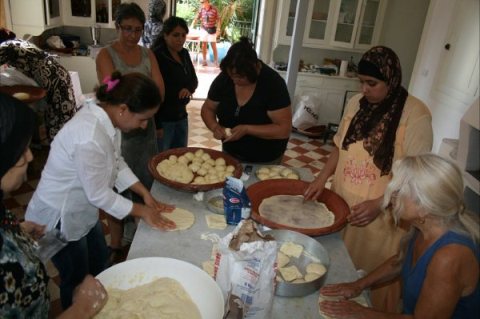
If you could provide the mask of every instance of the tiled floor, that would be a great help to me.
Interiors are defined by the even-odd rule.
[[[285,166],[310,168],[315,175],[323,166],[332,147],[330,143],[324,144],[322,139],[312,139],[296,133],[292,133],[284,156],[283,163]],[[29,167],[28,174],[28,181],[18,190],[7,196],[5,200],[7,207],[16,213],[19,218],[23,218],[26,206],[31,197],[40,177],[40,174],[48,154],[48,148],[44,148],[40,150],[32,150],[34,154],[35,158]],[[218,140],[213,139],[211,132],[205,126],[200,117],[200,108],[203,102],[202,100],[194,100],[188,105],[189,119],[189,146],[212,148],[219,150],[222,148]],[[61,310],[59,299],[59,290],[58,285],[59,281],[58,274],[54,266],[50,263],[47,268],[50,276],[53,280],[50,281],[50,288],[52,304],[51,309],[51,318],[56,317]],[[108,228],[104,221],[107,242],[109,241]]]

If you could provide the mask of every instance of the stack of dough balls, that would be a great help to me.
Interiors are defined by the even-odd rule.
[[[298,180],[299,178],[298,174],[291,169],[286,167],[280,166],[261,166],[256,172],[257,177],[259,180],[278,179],[294,179]]]
[[[170,155],[168,159],[162,160],[156,167],[158,173],[165,178],[179,183],[200,185],[205,184],[212,184],[222,182],[228,177],[233,175],[235,168],[233,165],[226,165],[226,160],[222,157],[213,160],[210,155],[199,148],[195,153],[191,152],[187,152],[180,156]]]
[[[291,258],[297,259],[301,257],[303,253],[303,246],[289,242],[284,242],[280,248],[280,250],[277,254],[277,264],[279,272],[276,278],[277,282],[282,282],[284,281],[292,283],[303,283],[313,281],[323,276],[326,272],[326,267],[322,264],[318,262],[311,262],[306,265],[304,274],[291,262]]]

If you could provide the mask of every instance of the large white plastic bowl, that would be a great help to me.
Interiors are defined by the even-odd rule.
[[[105,270],[96,277],[105,287],[110,288],[127,289],[152,282],[154,280],[163,277],[169,277],[174,279],[181,283],[199,309],[203,319],[219,319],[223,318],[224,312],[224,301],[223,296],[219,287],[213,279],[204,271],[198,267],[187,262],[171,258],[155,257],[148,257],[129,260],[115,265]]]

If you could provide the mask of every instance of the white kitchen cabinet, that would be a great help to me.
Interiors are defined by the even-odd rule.
[[[19,37],[23,37],[26,35],[39,35],[47,29],[62,25],[62,8],[63,2],[59,0],[5,0],[5,9],[9,11],[11,19],[12,29]]]
[[[335,7],[332,20],[332,37],[330,43],[331,46],[346,48],[367,49],[376,44],[378,40],[386,7],[387,0],[339,0],[335,2]]]
[[[387,0],[309,0],[306,24],[303,42],[304,47],[324,48],[333,49],[345,48],[364,51],[377,43],[379,38],[380,33],[387,2]],[[278,44],[290,45],[291,41],[291,37],[293,33],[294,21],[296,12],[297,0],[280,0],[279,5],[281,9],[277,18],[277,24],[276,39]]]

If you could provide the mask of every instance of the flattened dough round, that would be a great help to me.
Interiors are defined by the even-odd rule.
[[[278,224],[305,229],[314,229],[327,227],[333,225],[336,217],[323,203],[315,201],[305,201],[302,195],[276,195],[264,199],[259,206],[259,214],[263,217]]]
[[[170,229],[169,231],[185,230],[189,228],[193,225],[195,221],[195,217],[193,213],[184,209],[180,208],[175,208],[173,212],[163,214],[163,216],[170,220],[171,220],[176,223],[176,228],[174,229]]]

